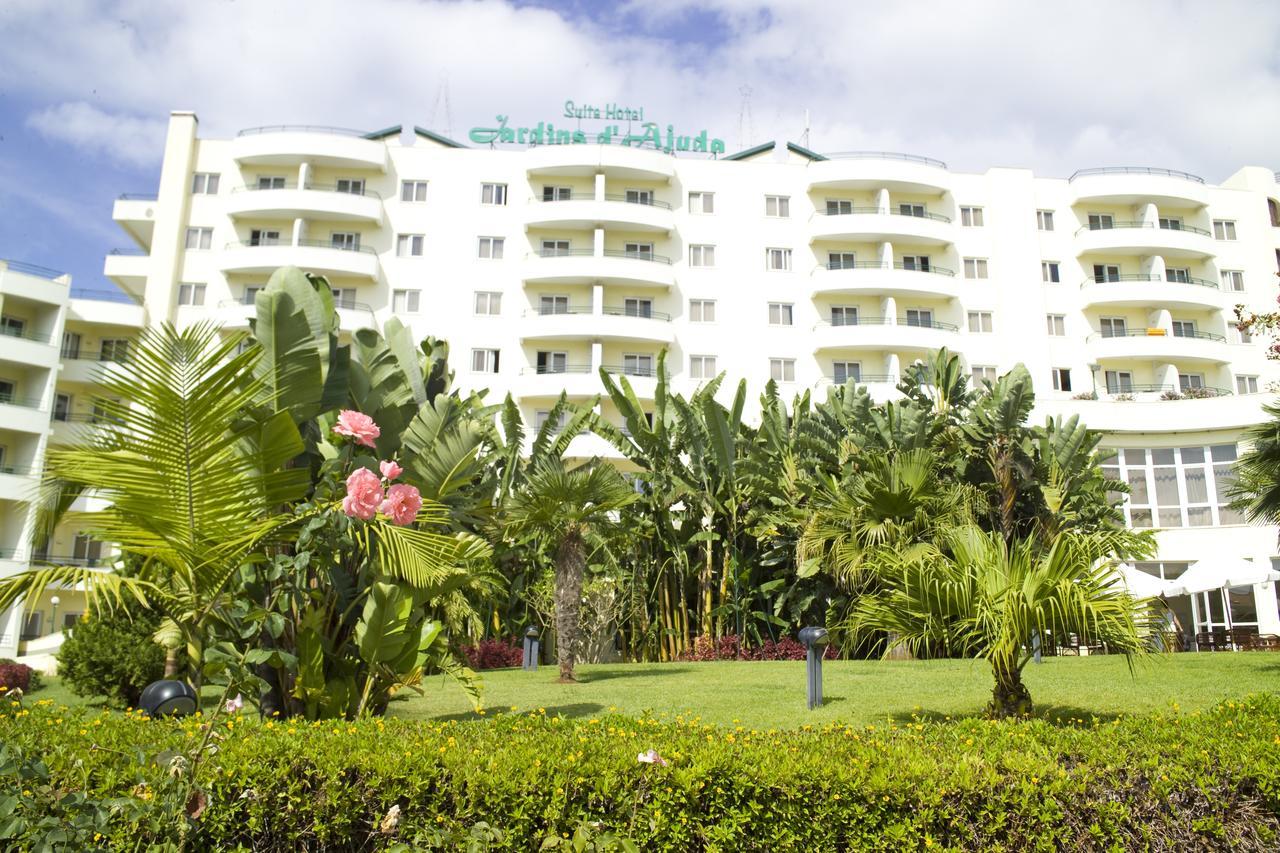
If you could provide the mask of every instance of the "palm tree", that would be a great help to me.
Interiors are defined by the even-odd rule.
[[[579,642],[579,610],[588,549],[588,539],[597,531],[611,523],[613,514],[638,498],[617,470],[596,460],[575,468],[567,468],[562,459],[549,457],[539,461],[509,501],[507,509],[508,529],[512,535],[531,534],[542,538],[554,551],[554,596],[557,657],[561,682],[575,682],[574,666]]]
[[[1235,500],[1233,505],[1246,513],[1250,521],[1271,524],[1280,523],[1280,404],[1272,403],[1263,407],[1270,420],[1252,427],[1245,437],[1251,448],[1241,456],[1236,466],[1237,481],[1231,489],[1231,495]]]
[[[1109,652],[1124,654],[1130,660],[1146,652],[1146,638],[1159,622],[1152,602],[1134,600],[1114,578],[1115,557],[1132,543],[1124,531],[1062,532],[1047,546],[1036,536],[1007,542],[1001,531],[985,532],[971,524],[947,530],[936,543],[927,543],[909,553],[882,552],[878,571],[879,589],[856,602],[849,627],[855,633],[888,632],[913,653],[975,656],[989,661],[995,682],[989,713],[997,718],[1031,713],[1032,699],[1021,677],[1036,636],[1059,638],[1076,633],[1082,641],[1104,643]]]

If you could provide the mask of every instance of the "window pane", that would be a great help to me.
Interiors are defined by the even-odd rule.
[[[1127,474],[1127,482],[1130,488],[1130,503],[1139,505],[1151,503],[1149,495],[1145,470],[1140,470],[1136,471],[1130,470]]]
[[[1188,525],[1192,527],[1205,526],[1209,526],[1212,524],[1211,511],[1210,507],[1194,507],[1187,510]]]
[[[1236,445],[1216,445],[1211,448],[1211,457],[1214,462],[1223,462],[1234,461],[1236,458]]]
[[[1152,527],[1152,515],[1150,510],[1142,509],[1133,509],[1130,513],[1132,528],[1148,528]]]
[[[1175,507],[1179,505],[1176,469],[1172,467],[1155,467],[1153,471],[1157,502],[1160,507]]]
[[[1200,466],[1184,468],[1184,479],[1186,487],[1188,504],[1204,503],[1209,500],[1207,488],[1207,482],[1204,468]]]

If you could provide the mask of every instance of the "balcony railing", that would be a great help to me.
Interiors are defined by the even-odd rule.
[[[247,128],[238,132],[237,136],[246,136],[280,132],[294,132],[339,135],[362,138],[367,135],[365,131],[329,126],[301,125],[276,125]]]
[[[370,197],[378,199],[383,198],[380,194],[364,187],[358,191],[350,189],[339,189],[337,184],[309,184],[302,185],[301,190],[307,191],[328,192],[349,195]],[[260,186],[248,185],[232,188],[231,193],[254,192],[267,192],[283,190],[294,190],[299,189],[297,183],[288,182],[279,186]]]
[[[634,252],[623,250],[616,250],[606,249],[602,252],[605,257],[624,258],[634,259],[654,262],[669,265],[672,263],[671,258],[649,252]]]
[[[1176,170],[1147,167],[1126,166],[1118,167],[1103,167],[1078,170],[1069,177],[1069,182],[1081,177],[1105,174],[1132,174],[1151,175],[1177,178],[1203,184],[1205,183],[1204,179],[1196,175]]]
[[[1184,332],[1175,331],[1172,336],[1176,338],[1187,338],[1220,342],[1226,342],[1225,336],[1214,333],[1201,331],[1197,330],[1198,331]]]
[[[51,334],[31,331],[25,329],[19,330],[13,328],[9,326],[0,326],[0,336],[4,337],[21,339],[43,344],[47,344],[51,342]]]
[[[60,413],[55,411],[50,418],[52,422],[102,424],[114,424],[119,425],[122,421],[102,412],[72,412]]]
[[[31,476],[40,473],[40,469],[32,466],[0,465],[0,475],[27,476]]]
[[[928,328],[946,331],[958,331],[958,325],[937,321],[910,320],[906,317],[893,318],[885,317],[859,317],[837,321],[827,320],[819,321],[814,327],[892,326],[897,326],[917,328]]]
[[[605,306],[602,310],[603,314],[609,316],[622,316],[656,320],[667,322],[671,321],[671,315],[667,313],[642,309],[628,308],[624,306]]]
[[[53,555],[33,553],[31,557],[31,562],[71,566],[92,567],[105,566],[110,564],[112,558],[100,556],[94,557],[79,557],[72,555]]]
[[[611,374],[619,374],[627,376],[631,376],[653,378],[658,375],[656,366],[652,367],[644,367],[621,365],[602,365],[601,369]]]
[[[1203,331],[1173,333],[1162,328],[1150,328],[1127,330],[1116,332],[1108,332],[1098,331],[1088,336],[1087,340],[1091,341],[1096,339],[1117,338],[1152,337],[1178,338],[1208,340],[1218,342],[1226,342],[1225,336]]]
[[[21,552],[17,549],[0,548],[0,560],[19,560]]]
[[[606,249],[602,252],[604,257],[635,259],[660,263],[669,265],[673,262],[669,257],[645,252],[631,252],[623,250],[616,250]],[[530,254],[542,258],[565,257],[588,257],[595,256],[595,249],[574,248],[562,249],[539,248]]]
[[[50,268],[15,260],[4,259],[9,270],[51,280],[55,280],[66,275],[66,273]]]
[[[0,404],[16,406],[25,408],[40,409],[42,405],[42,401],[40,397],[30,398],[20,397],[12,394],[0,393]]]
[[[850,215],[892,215],[926,219],[950,224],[951,218],[944,215],[930,212],[912,213],[905,212],[901,210],[887,209],[876,207],[853,207],[845,210],[828,208],[822,208],[815,211],[819,215],[829,216]]]
[[[1091,285],[1118,282],[1159,282],[1177,284],[1188,284],[1215,289],[1220,289],[1219,283],[1209,280],[1192,277],[1177,279],[1171,279],[1152,274],[1119,274],[1102,277],[1091,277],[1081,282],[1081,288]]]
[[[121,247],[109,249],[108,255],[116,256],[144,256],[149,255],[147,251],[143,249],[135,247]]]
[[[949,269],[932,265],[923,269],[917,266],[907,266],[900,262],[886,263],[875,261],[856,261],[852,262],[840,261],[829,261],[824,267],[828,270],[863,269],[891,269],[915,272],[929,273],[951,277],[955,277],[955,272]]]
[[[922,156],[896,152],[880,151],[848,151],[829,153],[822,155],[829,159],[873,159],[906,161],[943,169],[947,169],[947,164],[940,160]]]
[[[242,240],[226,244],[225,249],[231,249],[245,247],[275,247],[279,248],[300,247],[326,248],[341,251],[352,251],[376,255],[378,251],[366,246],[336,245],[329,241],[305,240],[300,240],[296,242]]]
[[[586,315],[592,313],[592,305],[567,305],[565,306],[552,306],[532,308],[524,312],[523,316],[527,317],[544,316],[569,315]]]
[[[124,364],[128,362],[128,352],[107,351],[86,349],[73,349],[69,350],[64,348],[59,356],[66,360],[89,361]]]
[[[158,201],[158,193],[150,192],[152,193],[123,193],[117,196],[118,200]]]
[[[833,375],[825,377],[834,384],[838,384],[842,385],[850,381],[856,384],[885,383],[897,383],[898,377],[892,374],[864,374],[856,376],[847,376],[843,380]]]
[[[143,300],[131,294],[116,290],[71,288],[70,295],[73,299],[81,299],[129,304],[141,305]]]
[[[593,367],[589,364],[568,364],[559,367],[551,366],[545,366],[541,367],[535,366],[525,368],[521,370],[522,375],[545,375],[568,374],[589,374],[593,372]]]
[[[1117,385],[1111,388],[1102,388],[1099,392],[1112,397],[1121,396],[1131,396],[1137,394],[1152,394],[1177,395],[1182,398],[1192,399],[1230,396],[1234,393],[1229,389],[1207,386],[1188,388],[1165,384],[1146,384],[1128,383]]]
[[[606,201],[627,203],[655,207],[667,210],[672,210],[672,205],[667,202],[654,199],[641,199],[629,198],[624,194],[605,194],[604,198]]]
[[[1146,229],[1176,231],[1186,232],[1208,237],[1213,235],[1208,230],[1184,224],[1172,226],[1136,221],[1113,221],[1108,225],[1096,225],[1087,224],[1078,229],[1074,234],[1078,235],[1084,232],[1123,229]]]

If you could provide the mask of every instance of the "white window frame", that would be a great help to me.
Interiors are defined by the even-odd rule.
[[[535,352],[534,371],[540,375],[553,374],[562,374],[567,372],[568,364],[568,351],[550,350],[540,350]]]
[[[860,317],[858,306],[836,305],[831,305],[829,311],[829,315],[831,326],[854,326],[859,324]]]
[[[1104,338],[1121,337],[1126,337],[1129,330],[1127,318],[1114,316],[1103,316],[1099,318],[1099,336]]]
[[[856,384],[862,383],[861,368],[861,362],[857,361],[837,360],[832,362],[832,380],[834,384],[842,385],[851,380]],[[844,373],[844,378],[839,377],[841,373]]]
[[[496,206],[505,206],[507,203],[507,195],[508,185],[505,183],[498,183],[482,182],[480,203],[485,205]]]
[[[964,278],[976,280],[988,278],[988,258],[966,257],[963,261]]]
[[[1258,393],[1258,384],[1259,376],[1255,375],[1237,375],[1235,378],[1236,390],[1237,394],[1254,394]]]
[[[690,191],[688,194],[688,209],[691,214],[700,215],[709,215],[714,214],[714,203],[715,193],[707,191]]]
[[[425,234],[419,233],[397,233],[396,238],[396,258],[419,258],[425,256]]]
[[[695,354],[690,356],[690,366],[689,370],[690,378],[703,380],[712,379],[718,374],[717,359],[715,355]]]
[[[935,321],[934,309],[930,308],[909,307],[904,309],[904,321],[903,325],[916,328],[932,328]]]
[[[708,299],[689,299],[689,321],[693,323],[715,323],[716,300]]]
[[[790,248],[770,247],[765,249],[766,255],[766,260],[765,267],[766,271],[775,272],[791,271],[792,267],[792,251]]]
[[[997,379],[997,374],[996,367],[991,365],[972,365],[970,371],[971,379],[975,386],[979,385],[985,382],[995,383]]]
[[[1095,283],[1113,283],[1121,280],[1122,270],[1120,264],[1112,264],[1105,263],[1101,264],[1093,264],[1092,267],[1091,277]]]
[[[1042,282],[1047,283],[1057,284],[1061,282],[1061,277],[1060,262],[1046,260],[1041,262],[1042,274]]]
[[[795,382],[795,358],[773,357],[769,358],[770,370],[770,375],[773,380],[777,382]]]
[[[1171,328],[1172,336],[1177,337],[1185,337],[1196,338],[1198,330],[1196,320],[1171,319]]]
[[[1227,292],[1241,292],[1245,291],[1244,274],[1242,270],[1229,269],[1220,271],[1221,289]]]
[[[330,233],[330,245],[335,248],[348,251],[358,251],[360,247],[360,235],[358,232],[342,231],[336,231]]]
[[[794,304],[782,302],[768,302],[768,325],[781,327],[785,326],[788,327],[794,325]]]
[[[967,328],[970,333],[981,334],[989,334],[993,332],[993,312],[986,310],[971,310],[967,312]],[[978,328],[975,329],[975,320]]]
[[[853,208],[853,200],[845,199],[826,198],[825,201],[825,209],[826,215],[848,215],[852,214]]]
[[[366,185],[366,180],[362,178],[343,177],[335,179],[335,192],[361,196],[365,195]]]
[[[542,257],[552,257],[567,256],[571,251],[571,240],[565,239],[543,239],[540,243],[539,255]]]
[[[191,193],[194,195],[214,195],[218,194],[220,182],[220,173],[197,172],[193,176]]]
[[[573,194],[571,186],[557,185],[543,185],[542,190],[542,202],[554,202],[571,200]]]
[[[1103,370],[1104,387],[1107,394],[1134,394],[1133,374],[1131,370]]]
[[[421,301],[421,290],[395,289],[392,294],[393,298],[393,312],[397,314],[414,314],[419,313]]]
[[[475,316],[498,316],[501,312],[502,293],[495,291],[474,291],[473,312]]]
[[[180,283],[178,287],[178,305],[185,306],[204,306],[207,287],[206,283]]]
[[[654,355],[648,353],[623,353],[622,358],[623,375],[650,377],[655,375]]]
[[[500,349],[494,348],[472,348],[471,369],[473,373],[498,374],[500,365]]]
[[[1106,213],[1087,213],[1086,221],[1088,230],[1112,230],[1114,227],[1114,214]]]
[[[1054,231],[1054,210],[1041,209],[1036,211],[1037,226],[1037,230],[1046,232],[1050,232]]]
[[[1065,315],[1050,313],[1046,315],[1046,324],[1047,334],[1052,337],[1058,337],[1065,336]]]
[[[789,204],[790,196],[780,195],[765,195],[765,216],[771,218],[789,218]],[[769,212],[772,205],[774,212]]]
[[[689,248],[689,266],[696,268],[713,268],[715,265],[715,244],[691,244]]]
[[[501,237],[485,236],[478,237],[478,256],[480,259],[493,260],[502,260],[504,255],[505,238]]]
[[[1237,241],[1236,220],[1229,220],[1219,219],[1213,221],[1213,231],[1214,239],[1224,241]]]
[[[401,180],[400,201],[406,203],[421,203],[427,200],[428,181],[424,180]]]
[[[1071,369],[1064,367],[1051,367],[1052,386],[1055,391],[1070,393],[1072,390],[1071,373]]]
[[[902,269],[914,271],[927,272],[931,271],[931,260],[929,255],[903,255],[901,259]]]
[[[960,209],[962,227],[984,227],[984,209],[980,206],[962,206]]]
[[[212,242],[212,227],[189,227],[186,229],[185,250],[210,250]]]

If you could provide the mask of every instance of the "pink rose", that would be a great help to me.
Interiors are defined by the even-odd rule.
[[[375,446],[374,440],[380,436],[380,429],[370,416],[353,410],[343,410],[339,414],[333,431],[338,434],[355,438],[357,443],[371,448]]]
[[[342,502],[342,510],[346,515],[368,521],[375,517],[379,505],[383,500],[383,491],[379,477],[367,468],[362,467],[351,474],[346,481],[347,493]]]
[[[386,498],[382,503],[380,509],[395,525],[406,526],[414,522],[422,504],[422,499],[418,489],[412,485],[398,484],[390,487],[387,492]]]
[[[380,469],[383,477],[389,480],[394,480],[401,475],[403,469],[393,460],[380,461]]]

